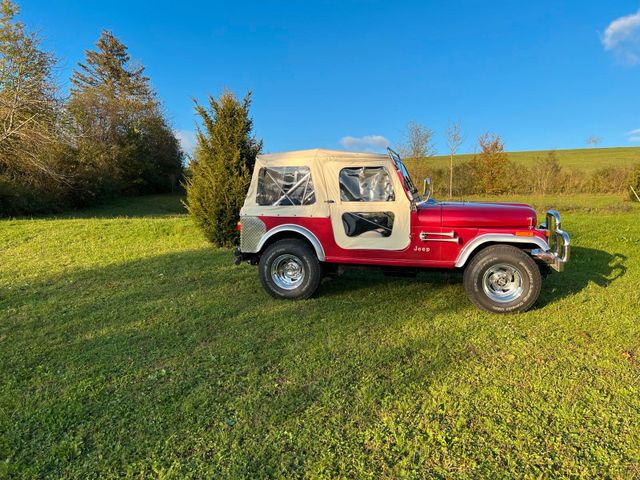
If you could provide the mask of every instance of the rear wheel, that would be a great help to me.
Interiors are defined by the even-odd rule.
[[[260,281],[264,289],[272,296],[279,299],[306,299],[313,295],[319,286],[322,275],[320,264],[314,252],[305,241],[294,239],[284,239],[276,242],[269,246],[261,256],[259,264]]]
[[[532,258],[520,249],[509,245],[494,245],[483,250],[474,257],[464,272],[464,287],[467,294],[473,303],[481,309],[495,313],[523,312],[532,307],[540,294],[542,280],[539,267]]]

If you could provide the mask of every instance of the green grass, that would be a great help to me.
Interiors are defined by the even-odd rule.
[[[318,297],[298,303],[275,301],[262,292],[254,266],[232,266],[230,251],[210,248],[181,211],[177,197],[151,197],[59,217],[0,220],[0,477],[35,478],[297,478],[372,478],[637,477],[640,473],[640,224],[637,204],[624,211],[602,209],[594,214],[589,198],[573,200],[576,207],[563,216],[574,241],[573,259],[566,272],[548,277],[536,309],[521,315],[497,316],[477,311],[466,298],[457,276],[447,282],[441,274],[423,274],[416,281],[355,272],[322,284]]]
[[[607,167],[615,167],[632,166],[640,164],[640,147],[615,147],[611,148],[599,148],[554,150],[559,162],[562,167],[579,170],[591,171]],[[515,162],[529,167],[539,160],[547,156],[549,150],[535,151],[508,152],[509,159]],[[427,161],[432,168],[449,168],[450,158],[446,155],[439,155]],[[474,154],[461,154],[454,157],[454,162],[469,161],[473,158]],[[406,160],[407,168],[411,171],[416,170],[421,162],[413,160]]]
[[[69,211],[55,216],[61,218],[93,218],[104,217],[108,218],[117,217],[164,217],[184,214],[185,210],[181,201],[183,197],[177,195],[153,195],[138,197],[123,197],[115,199],[104,204],[83,210]]]

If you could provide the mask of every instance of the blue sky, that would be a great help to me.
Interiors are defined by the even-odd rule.
[[[376,149],[388,140],[393,146],[401,139],[407,122],[414,120],[435,130],[437,152],[445,153],[444,132],[449,121],[460,121],[465,139],[463,151],[473,152],[477,136],[487,130],[503,135],[508,150],[584,147],[588,135],[602,137],[602,146],[640,145],[640,1],[580,1],[492,2],[470,1],[413,2],[363,1],[304,2],[110,1],[106,2],[30,0],[21,2],[22,20],[42,35],[46,46],[60,58],[57,75],[66,81],[87,48],[93,47],[102,29],[109,29],[129,46],[132,57],[143,63],[164,103],[170,121],[187,145],[195,124],[192,97],[201,101],[228,88],[240,95],[252,90],[255,130],[269,152],[305,148]]]

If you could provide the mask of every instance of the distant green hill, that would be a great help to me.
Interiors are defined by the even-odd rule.
[[[611,148],[599,148],[555,150],[556,155],[562,167],[589,171],[612,166],[626,166],[640,164],[640,147],[615,147]],[[530,166],[537,160],[546,156],[550,150],[508,152],[509,159]],[[449,156],[444,155],[434,157],[427,161],[430,168],[447,168],[449,164]],[[417,161],[410,159],[406,161],[409,171],[416,171],[429,168],[425,165],[417,165]],[[467,161],[471,160],[475,154],[462,154],[454,156],[454,162]]]

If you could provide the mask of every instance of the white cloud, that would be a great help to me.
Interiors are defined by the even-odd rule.
[[[390,144],[389,140],[383,136],[379,135],[370,135],[361,137],[346,136],[341,138],[340,143],[341,145],[350,150],[375,151],[383,150],[389,146]]]
[[[629,131],[625,134],[627,138],[628,141],[633,143],[640,142],[640,128]]]
[[[620,60],[624,63],[631,65],[640,64],[640,9],[636,13],[617,18],[608,25],[601,39],[605,50],[610,51]]]
[[[178,139],[183,150],[186,154],[191,155],[196,145],[196,134],[194,131],[184,130],[176,130],[174,133]]]

